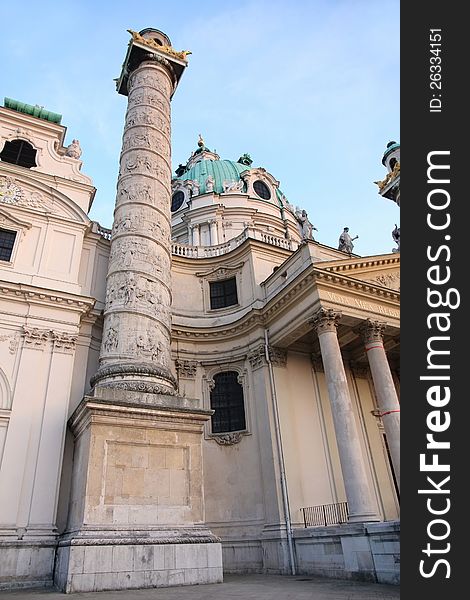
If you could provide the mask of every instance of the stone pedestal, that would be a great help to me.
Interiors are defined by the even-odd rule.
[[[69,424],[75,436],[75,456],[68,526],[59,543],[54,580],[56,586],[66,593],[218,582],[222,581],[222,555],[219,540],[204,525],[204,503],[202,487],[202,458],[201,437],[203,424],[209,416],[208,412],[195,408],[196,402],[172,396],[132,393],[115,390],[96,390],[95,397],[85,397],[72,416]]]

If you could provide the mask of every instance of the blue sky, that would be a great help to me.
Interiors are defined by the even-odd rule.
[[[172,101],[172,160],[175,169],[197,146],[198,133],[202,133],[207,146],[226,158],[235,160],[246,151],[252,156],[254,166],[264,167],[281,183],[280,187],[292,205],[307,209],[309,218],[318,229],[316,240],[335,247],[343,227],[348,226],[352,235],[360,235],[354,246],[358,254],[367,255],[389,252],[394,245],[390,232],[400,219],[397,205],[380,197],[373,181],[385,178],[385,170],[380,161],[388,140],[399,140],[399,2],[395,0],[294,1],[238,0],[235,4],[201,0],[176,3],[142,0],[134,4],[128,0],[103,1],[27,2],[3,3],[2,62],[0,101],[6,96],[63,114],[62,123],[67,127],[66,144],[78,137],[82,148],[83,172],[92,177],[97,193],[90,217],[111,228],[126,98],[116,94],[114,80],[119,74],[130,36],[126,30],[154,27],[168,34],[176,50],[191,49],[188,66]]]

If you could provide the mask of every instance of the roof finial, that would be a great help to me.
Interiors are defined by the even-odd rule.
[[[201,134],[199,132],[199,136],[198,145],[201,149],[202,148],[205,146],[205,143],[203,139]]]

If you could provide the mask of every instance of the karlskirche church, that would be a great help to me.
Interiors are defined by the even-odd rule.
[[[78,139],[66,145],[61,115],[5,97],[0,116],[0,589],[53,585],[65,593],[222,582],[224,573],[308,574],[397,584],[399,579],[399,228],[382,255],[361,257],[354,253],[354,235],[338,221],[339,247],[323,245],[305,211],[289,203],[278,179],[246,155],[224,158],[211,149],[213,140],[188,140],[189,160],[171,170],[170,101],[188,64],[188,53],[175,50],[166,34],[153,28],[132,32],[117,88],[127,103],[112,231],[88,217],[96,191],[87,173]],[[391,141],[384,152],[378,202],[399,202],[399,144]]]

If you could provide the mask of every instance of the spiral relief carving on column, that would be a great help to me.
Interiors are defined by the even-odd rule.
[[[128,83],[128,108],[125,121],[108,271],[102,346],[100,356],[100,368],[93,381],[102,385],[113,385],[123,389],[136,389],[136,380],[145,382],[148,390],[175,394],[175,381],[170,371],[171,313],[171,250],[170,246],[171,228],[170,203],[171,188],[170,143],[170,99],[173,89],[171,74],[162,60],[146,60],[130,75]]]

